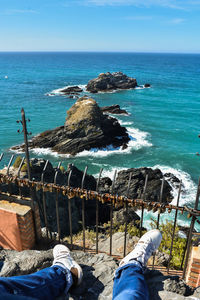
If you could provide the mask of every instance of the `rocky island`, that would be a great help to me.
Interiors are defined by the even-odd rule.
[[[86,87],[86,90],[92,93],[105,92],[111,91],[119,89],[131,89],[137,87],[137,82],[135,78],[133,78],[129,77],[121,72],[115,72],[111,73],[109,72],[105,72],[107,73],[102,73],[96,78],[89,81]]]
[[[117,148],[123,146],[123,149],[126,148],[130,139],[127,132],[126,128],[121,126],[118,121],[118,120],[110,116],[103,114],[96,101],[86,96],[78,99],[74,105],[67,111],[67,117],[64,125],[51,130],[48,130],[32,138],[32,139],[29,143],[30,148],[50,148],[51,150],[59,153],[75,155],[80,152],[94,148],[97,149],[102,149],[112,145],[112,147]],[[24,145],[12,147],[13,150],[23,149]]]

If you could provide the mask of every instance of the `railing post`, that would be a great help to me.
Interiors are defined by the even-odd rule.
[[[56,189],[56,215],[57,223],[58,239],[60,243],[60,228],[59,213],[58,198],[58,193],[59,195],[58,189]],[[54,179],[54,183],[56,186],[56,183],[58,172],[60,169],[61,163],[60,161],[57,167],[57,169],[55,173]]]
[[[72,225],[72,220],[71,205],[71,199],[72,198],[68,197],[68,209],[69,221],[70,237],[70,247],[72,251],[73,249],[73,240]],[[70,171],[68,177],[68,188],[70,188],[70,182],[71,176],[73,169],[70,169]],[[73,165],[72,166],[73,168]]]
[[[14,158],[14,155],[12,155],[8,164],[7,169],[7,176],[9,176],[9,173],[10,167]],[[8,184],[8,192],[10,196],[12,193],[12,188],[10,182]]]
[[[169,274],[170,261],[172,257],[173,244],[174,240],[175,232],[176,228],[176,224],[177,220],[178,211],[176,208],[174,223],[172,237],[170,250],[170,254],[168,264],[167,271]],[[176,206],[178,207],[179,206],[179,202],[181,193],[182,181],[180,181],[179,189],[178,193],[177,202]]]
[[[163,194],[164,182],[165,181],[164,177],[163,177],[161,185],[160,196],[159,201],[161,205],[162,203]],[[158,211],[157,224],[157,229],[159,229],[159,222],[160,220],[161,206]],[[154,269],[155,261],[155,253],[153,256],[153,264],[152,269]]]
[[[25,150],[26,157],[27,169],[28,179],[31,180],[31,175],[30,160],[29,153],[28,144],[27,133],[28,135],[27,129],[25,115],[24,109],[23,108],[21,109],[22,123],[24,136]]]
[[[144,216],[144,205],[142,204],[141,218],[140,221],[140,238],[142,235],[143,220]],[[145,201],[146,193],[147,186],[148,180],[148,173],[145,178],[145,184],[142,197],[142,200]]]
[[[187,267],[188,262],[189,258],[190,251],[192,239],[192,233],[193,231],[196,218],[193,214],[190,226],[189,234],[188,239],[187,245],[187,249],[185,261],[183,272],[183,278],[185,279]],[[197,191],[195,204],[194,209],[197,210],[198,208],[199,199],[200,191],[200,177],[199,179]]]
[[[96,254],[98,254],[98,232],[99,216],[99,201],[97,196],[96,201]],[[96,186],[96,191],[98,194],[99,189],[99,185],[101,176],[103,169],[104,168],[101,168],[99,174],[99,175]]]
[[[113,218],[113,204],[112,199],[111,197],[110,210],[110,257],[112,254],[112,234]],[[116,177],[117,171],[116,169],[114,175],[113,179],[111,191],[111,195],[113,196],[114,192],[114,188]]]
[[[25,157],[23,157],[19,166],[17,173],[17,177],[21,178],[20,177],[20,172],[25,159]],[[22,192],[20,184],[18,185],[19,189],[19,194],[22,200],[23,195],[22,197]]]
[[[82,221],[83,237],[83,250],[85,253],[85,200],[83,196],[82,199]],[[88,166],[86,166],[84,171],[82,179],[81,188],[83,191],[85,178],[87,172]]]
[[[123,254],[125,258],[126,255],[126,246],[127,230],[127,225],[128,209],[128,204],[127,199],[129,196],[130,185],[131,181],[132,173],[130,173],[129,176],[129,178],[127,190],[125,202],[125,225],[124,240],[124,252]]]
[[[159,200],[160,204],[162,204],[163,196],[163,192],[164,184],[165,180],[163,176],[161,187],[160,196]],[[160,219],[161,207],[158,211],[157,225],[157,229],[159,229],[159,223]]]
[[[42,200],[43,204],[44,218],[46,229],[46,237],[48,238],[49,229],[48,228],[47,214],[46,207],[46,199],[44,189],[42,191]],[[42,172],[41,179],[42,184],[44,184],[44,175],[46,171],[49,161],[47,160],[44,167]]]

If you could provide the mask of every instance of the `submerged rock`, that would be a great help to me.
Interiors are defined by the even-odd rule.
[[[101,107],[101,111],[104,113],[107,113],[105,112],[112,114],[123,114],[128,115],[128,112],[125,110],[120,108],[120,106],[115,104],[116,105],[108,106]]]
[[[137,86],[137,82],[135,78],[133,78],[129,77],[121,72],[116,72],[112,73],[108,72],[106,73],[102,73],[96,78],[89,81],[86,87],[87,91],[91,92],[92,93],[97,93],[101,91],[106,92],[115,90],[120,89],[129,89],[134,88]]]
[[[29,143],[29,148],[49,148],[53,151],[60,153],[75,155],[80,152],[94,148],[101,149],[111,145],[115,148],[117,148],[128,143],[130,139],[127,132],[126,128],[120,125],[117,119],[103,114],[96,101],[85,96],[78,99],[74,105],[67,111],[67,117],[64,125],[51,130],[48,130],[32,138],[32,139]],[[25,145],[12,147],[15,150],[23,149]]]
[[[68,87],[61,90],[59,91],[67,95],[71,95],[73,94],[77,95],[77,93],[79,93],[83,92],[83,88],[82,90],[79,86],[70,86],[72,87]]]

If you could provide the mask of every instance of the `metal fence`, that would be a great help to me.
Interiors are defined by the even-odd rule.
[[[170,248],[170,253],[167,270],[169,271],[170,263],[172,256],[173,246],[178,215],[178,212],[182,214],[186,211],[188,219],[191,219],[189,231],[187,237],[186,247],[182,259],[183,273],[183,277],[185,277],[193,235],[198,233],[194,232],[195,221],[199,223],[200,211],[198,208],[200,188],[200,182],[199,180],[194,208],[192,208],[185,206],[179,206],[179,202],[181,194],[182,183],[180,182],[176,205],[163,203],[163,190],[165,179],[163,178],[161,182],[160,197],[158,202],[151,202],[146,199],[146,192],[148,184],[148,174],[146,177],[143,192],[139,199],[130,199],[129,194],[132,173],[130,174],[126,194],[121,196],[114,194],[114,190],[117,172],[115,171],[112,183],[111,193],[99,193],[99,185],[103,169],[100,170],[96,185],[96,190],[94,191],[88,190],[84,188],[85,179],[87,172],[87,165],[84,169],[81,185],[79,188],[72,188],[70,185],[72,170],[70,170],[66,184],[61,186],[57,184],[57,176],[60,169],[61,163],[59,163],[55,172],[54,183],[45,183],[44,178],[49,161],[46,161],[44,168],[41,175],[41,181],[37,182],[29,179],[20,178],[20,171],[23,165],[25,158],[23,158],[16,173],[16,176],[11,175],[10,170],[15,155],[12,155],[4,173],[0,173],[0,184],[7,184],[8,188],[8,197],[12,194],[11,184],[18,186],[19,192],[19,197],[23,199],[21,188],[23,186],[29,187],[31,203],[34,211],[34,189],[38,188],[42,190],[42,198],[40,200],[43,211],[47,238],[52,239],[52,234],[49,228],[46,205],[45,191],[55,191],[55,197],[56,217],[58,240],[61,241],[59,207],[59,194],[65,195],[68,202],[68,209],[70,240],[71,249],[73,249],[72,215],[72,210],[71,205],[74,198],[77,197],[81,199],[83,243],[83,251],[86,251],[85,240],[85,233],[86,229],[85,222],[85,201],[90,200],[96,201],[96,253],[99,252],[98,242],[99,238],[99,202],[109,204],[110,210],[110,249],[109,254],[112,255],[113,220],[113,211],[114,207],[124,207],[126,218],[124,236],[124,249],[123,254],[126,255],[127,233],[127,218],[129,207],[132,206],[142,211],[139,226],[141,236],[142,232],[145,211],[149,211],[158,212],[156,226],[159,230],[160,224],[160,218],[162,213],[168,210],[168,213],[175,212],[173,224],[173,230]],[[0,156],[0,161],[3,160],[3,153]],[[153,268],[154,266],[155,259],[153,259]]]

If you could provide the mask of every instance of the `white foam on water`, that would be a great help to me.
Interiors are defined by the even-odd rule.
[[[128,126],[133,125],[134,122],[128,122],[120,120],[117,121],[119,122],[121,126]]]
[[[94,148],[89,150],[85,150],[82,152],[77,154],[76,156],[81,157],[89,156],[98,157],[104,157],[115,154],[127,154],[131,153],[132,150],[138,150],[144,147],[150,147],[153,145],[146,139],[149,137],[149,133],[138,130],[140,129],[134,128],[127,128],[128,133],[131,140],[129,141],[128,146],[126,149],[122,150],[122,146],[117,148],[115,148],[111,145],[107,146],[107,147],[102,149]],[[119,139],[122,137],[118,137]]]
[[[183,192],[181,193],[179,205],[181,206],[186,205],[189,203],[193,203],[195,202],[197,187],[193,181],[192,182],[191,176],[187,173],[179,169],[177,169],[167,166],[159,165],[157,165],[153,167],[153,169],[157,168],[161,170],[163,174],[167,173],[171,173],[175,175],[179,180],[182,180],[183,186]],[[173,189],[172,192],[174,198],[171,204],[176,205],[178,193],[178,189],[174,188],[172,184],[168,179],[166,176],[166,179],[172,188]]]
[[[30,149],[31,152],[37,155],[50,155],[56,157],[62,157],[66,158],[70,157],[70,154],[62,154],[52,151],[51,148],[33,148],[35,149]]]
[[[153,170],[157,168],[161,170],[163,174],[167,173],[171,173],[176,176],[179,180],[182,180],[183,186],[183,190],[180,197],[179,206],[182,206],[196,202],[195,201],[197,187],[193,181],[192,182],[191,176],[187,173],[179,169],[177,169],[167,166],[160,165],[156,165],[152,167]],[[158,213],[157,212],[153,213],[152,211],[149,212],[145,210],[144,217],[144,225],[147,229],[151,229],[152,218],[157,221],[157,217]],[[161,214],[160,219],[160,223],[165,223],[168,221],[170,221],[174,222],[175,211],[172,211],[170,214],[166,211],[165,213]],[[164,178],[166,179],[172,188],[172,192],[173,198],[171,204],[176,205],[177,203],[178,192],[178,188],[175,188],[172,184],[168,179],[168,177]],[[190,226],[191,218],[190,220],[186,219],[185,220],[178,218],[177,220],[177,224],[184,227],[185,226],[189,227]],[[195,229],[199,230],[200,229],[198,224],[195,224]],[[139,216],[142,213],[139,211],[136,212]]]
[[[45,95],[50,96],[64,95],[66,94],[62,92],[62,90],[67,88],[75,86],[75,85],[71,86],[73,85],[69,85],[58,89],[55,89],[50,92],[45,94]],[[77,85],[79,88],[83,89],[83,92],[86,92],[86,85]]]

